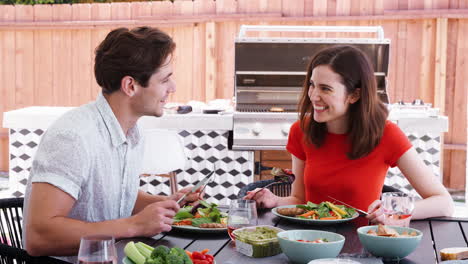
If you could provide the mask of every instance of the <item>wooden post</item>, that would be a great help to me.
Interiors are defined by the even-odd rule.
[[[216,39],[216,26],[215,22],[207,22],[206,25],[206,29],[205,33],[206,37],[205,54],[206,54],[205,69],[205,83],[206,101],[216,99]]]
[[[448,21],[446,17],[437,19],[436,36],[436,45],[435,68],[435,81],[434,106],[439,108],[442,115],[445,111],[446,82],[447,51]]]

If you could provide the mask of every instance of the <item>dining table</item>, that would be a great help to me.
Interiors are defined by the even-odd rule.
[[[378,263],[391,264],[395,263],[406,264],[424,264],[441,263],[440,250],[449,247],[467,247],[468,219],[460,218],[435,218],[411,221],[410,227],[420,230],[423,234],[420,244],[412,253],[405,258],[398,260],[388,260],[375,257],[365,250],[359,240],[356,229],[369,224],[368,220],[362,216],[348,222],[330,225],[316,225],[297,223],[274,215],[270,209],[258,209],[258,225],[268,225],[275,226],[284,230],[320,230],[338,233],[345,237],[345,243],[338,257],[349,258],[364,263]],[[116,248],[120,264],[125,256],[124,247],[130,241],[145,243],[153,247],[164,245],[168,247],[179,247],[189,251],[200,251],[205,249],[209,250],[208,254],[213,255],[217,264],[257,263],[280,264],[291,263],[284,253],[269,257],[261,258],[254,258],[248,257],[236,251],[235,245],[228,236],[227,232],[202,232],[174,229],[169,232],[159,234],[153,237],[138,237],[123,239],[116,242]]]

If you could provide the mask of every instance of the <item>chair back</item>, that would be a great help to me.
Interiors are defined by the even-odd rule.
[[[22,236],[22,227],[23,207],[24,197],[12,198],[0,199],[0,264],[37,264],[35,263],[59,264],[68,263],[54,258],[43,256],[45,257],[32,257],[23,249]]]
[[[149,129],[144,131],[145,143],[142,170],[143,168],[142,174],[167,174],[179,169],[185,169],[187,159],[181,142],[176,132],[171,130],[163,129]]]

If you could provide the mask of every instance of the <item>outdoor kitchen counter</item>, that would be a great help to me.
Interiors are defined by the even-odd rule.
[[[215,202],[225,202],[222,200],[235,198],[240,188],[253,181],[254,151],[233,151],[228,149],[228,142],[229,132],[232,128],[233,119],[232,114],[204,114],[200,113],[174,114],[167,113],[162,117],[142,117],[139,121],[139,126],[143,132],[153,129],[167,129],[176,131],[183,146],[188,159],[186,169],[177,173],[178,187],[181,188],[193,184],[205,175],[200,172],[212,167],[215,162],[218,169],[216,180],[208,185],[205,190],[208,198]],[[58,118],[74,107],[29,107],[4,113],[3,127],[9,128],[9,149],[10,153],[9,170],[9,193],[15,197],[23,196],[33,159],[42,136],[49,126]],[[169,179],[157,176],[141,177],[140,188],[150,193],[157,194],[170,194]]]

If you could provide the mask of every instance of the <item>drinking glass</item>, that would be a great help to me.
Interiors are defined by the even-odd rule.
[[[78,256],[78,264],[117,264],[117,255],[115,247],[115,241],[112,236],[100,235],[95,235],[91,236],[85,236],[81,238],[79,251]]]
[[[414,203],[415,197],[410,194],[399,192],[388,192],[382,194],[382,206],[384,217],[385,224],[390,225],[408,227],[411,219],[413,208],[414,210]]]
[[[235,229],[251,226],[256,226],[258,219],[257,214],[256,203],[254,200],[250,200],[236,199],[231,201],[228,214],[228,219],[227,223],[228,233],[233,242],[236,239],[232,233]]]

